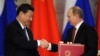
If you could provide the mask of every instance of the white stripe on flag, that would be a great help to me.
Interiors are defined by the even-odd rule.
[[[4,0],[0,0],[0,17],[3,11],[4,5]]]
[[[65,8],[64,17],[63,25],[62,34],[64,32],[66,25],[68,22],[67,13],[69,8],[70,8],[75,5],[77,0],[66,0],[65,4]]]

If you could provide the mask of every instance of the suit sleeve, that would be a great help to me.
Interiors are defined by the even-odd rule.
[[[57,52],[58,50],[58,44],[51,44],[51,50],[49,51],[53,52]]]
[[[37,41],[36,40],[32,40],[32,39],[29,41],[26,40],[25,37],[24,38],[20,32],[21,31],[14,28],[10,28],[10,27],[6,29],[6,35],[5,33],[6,37],[5,39],[6,43],[7,43],[7,42],[13,45],[14,46],[18,47],[16,48],[27,49],[36,49],[38,45],[37,46]]]
[[[69,30],[68,30],[67,34],[66,32],[67,36],[64,41],[64,43],[70,42],[71,40],[70,36],[71,37],[72,28]],[[56,52],[58,51],[58,44],[52,44],[51,47],[51,51]]]
[[[71,30],[70,28],[66,34],[66,36],[64,40],[64,43],[71,42],[72,32],[72,27]]]
[[[86,48],[85,52],[83,56],[97,56],[97,49],[98,51],[97,47],[98,43],[97,40],[98,42],[97,35],[97,34],[94,28],[88,28],[86,34],[87,34],[86,37],[87,35],[86,41],[87,39],[87,45],[86,43],[87,49]]]

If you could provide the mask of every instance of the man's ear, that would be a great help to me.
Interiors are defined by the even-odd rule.
[[[20,16],[24,16],[22,15],[24,14],[21,10],[19,14]]]

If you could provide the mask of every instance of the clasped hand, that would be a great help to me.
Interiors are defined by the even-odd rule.
[[[47,40],[43,39],[41,40],[40,41],[40,47],[44,48],[48,48],[49,44],[49,42]]]

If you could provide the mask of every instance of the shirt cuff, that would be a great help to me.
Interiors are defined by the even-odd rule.
[[[37,43],[39,47],[40,45],[40,40],[37,40]]]
[[[50,51],[52,47],[51,48],[51,43],[49,43],[49,45],[47,49],[48,50]]]

